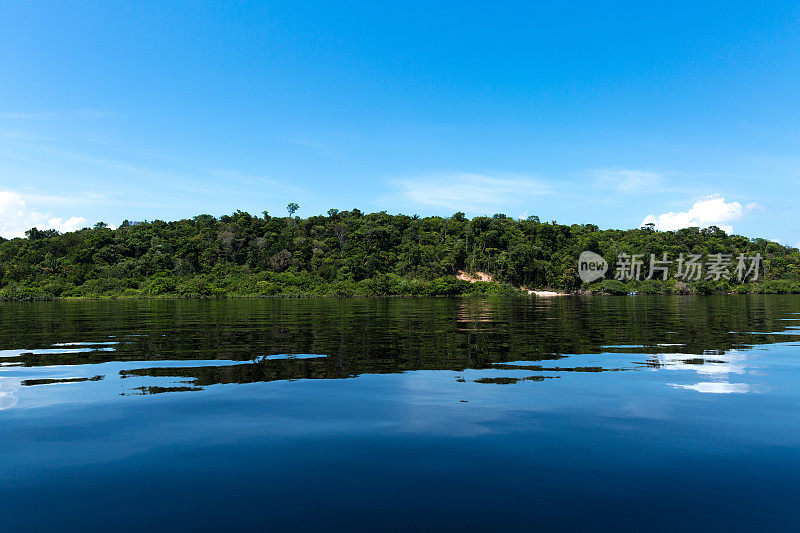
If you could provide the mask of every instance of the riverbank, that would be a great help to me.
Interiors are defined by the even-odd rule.
[[[332,299],[337,298],[410,298],[455,297],[459,298],[512,297],[555,298],[566,296],[633,296],[666,295],[684,296],[697,295],[800,294],[800,291],[789,292],[777,290],[770,292],[762,288],[755,289],[749,286],[748,290],[703,292],[697,291],[667,292],[645,292],[641,291],[619,292],[611,292],[583,289],[571,292],[561,292],[549,290],[533,290],[499,286],[492,288],[469,291],[441,293],[396,293],[344,292],[332,290],[321,292],[290,291],[271,294],[255,293],[231,293],[216,291],[212,294],[190,293],[168,293],[150,294],[140,291],[126,291],[122,293],[111,293],[56,296],[50,293],[32,290],[16,291],[0,291],[0,302],[45,301],[101,301],[124,300],[201,300],[224,299],[297,299],[320,298]]]
[[[660,232],[649,230],[600,230],[595,226],[542,223],[535,216],[521,221],[501,215],[469,219],[459,213],[447,218],[331,210],[327,216],[293,217],[254,216],[240,211],[217,218],[206,214],[178,221],[125,222],[113,230],[102,224],[66,234],[31,229],[23,239],[0,240],[0,299],[17,300],[86,297],[143,297],[170,296],[179,298],[337,296],[388,296],[529,295],[548,298],[577,291],[612,294],[800,293],[800,251],[761,239],[748,239],[713,228]],[[578,274],[580,253],[588,248],[612,266],[618,254],[668,254],[672,258],[695,253],[704,265],[720,253],[761,258],[760,268],[747,278],[750,284],[738,285],[733,267],[717,272],[718,280],[708,279],[709,271],[696,272],[700,281],[682,282],[676,265],[669,269],[668,280],[620,281],[609,279],[583,284]]]
[[[781,280],[770,280],[748,284],[733,284],[727,280],[686,283],[656,280],[622,282],[615,280],[602,280],[570,291],[550,286],[513,285],[483,272],[468,273],[460,271],[455,275],[430,278],[403,276],[387,273],[356,281],[351,279],[328,280],[308,272],[247,271],[243,268],[231,268],[206,274],[186,275],[165,273],[144,277],[100,277],[86,280],[78,284],[62,277],[45,277],[41,282],[9,283],[0,289],[0,301],[26,301],[68,299],[122,299],[165,298],[176,299],[348,297],[390,296],[407,297],[470,296],[484,297],[497,296],[526,296],[550,298],[572,294],[708,294],[749,293],[772,294],[800,293],[800,282]]]

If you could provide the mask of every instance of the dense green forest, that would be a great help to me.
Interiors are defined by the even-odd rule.
[[[543,222],[534,216],[521,221],[501,214],[469,219],[459,212],[450,217],[426,217],[331,210],[326,215],[303,218],[293,216],[298,206],[290,203],[288,217],[256,216],[240,211],[217,218],[208,214],[177,221],[124,222],[115,230],[100,222],[92,228],[61,234],[53,230],[28,230],[26,238],[0,239],[0,299],[10,300],[79,297],[183,297],[349,295],[479,295],[518,294],[521,288],[550,288],[564,291],[670,293],[752,292],[773,293],[800,292],[800,251],[766,240],[726,234],[717,227],[662,232],[649,228],[626,230],[600,230],[597,226]],[[613,278],[618,253],[667,255],[700,254],[704,259],[714,254],[761,254],[762,260],[759,280],[739,284],[735,278],[682,281],[672,278],[621,282],[610,278],[585,285],[577,276],[577,256],[586,249],[602,255],[611,267],[606,277]],[[488,272],[496,281],[471,283],[455,277],[458,272]]]

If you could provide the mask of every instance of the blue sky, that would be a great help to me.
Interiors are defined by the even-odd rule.
[[[630,229],[650,219],[663,228],[716,224],[749,236],[760,236],[796,246],[800,238],[800,4],[767,2],[571,3],[494,2],[479,7],[427,2],[270,3],[227,5],[193,2],[41,2],[0,0],[0,234],[10,236],[34,225],[65,230],[101,220],[116,226],[124,219],[177,219],[203,213],[221,215],[238,209],[284,215],[287,202],[298,202],[301,216],[323,213],[331,208],[447,215],[460,210],[470,215],[501,213],[516,217],[538,215],[541,219]]]

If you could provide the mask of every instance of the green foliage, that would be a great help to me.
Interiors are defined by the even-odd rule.
[[[15,286],[11,287],[6,287],[0,290],[0,301],[38,301],[51,300],[55,298],[55,295],[40,288],[20,286]]]
[[[146,281],[142,285],[142,291],[149,296],[156,296],[175,293],[176,291],[177,284],[175,279],[164,275],[160,275]]]
[[[267,281],[259,281],[255,283],[258,294],[266,296],[271,296],[275,295],[279,293],[281,289],[279,285],[275,283]]]
[[[616,280],[603,280],[592,287],[593,292],[597,292],[609,294],[618,294],[616,295],[627,294],[629,291],[628,286],[620,281]]]
[[[751,292],[762,294],[796,294],[800,293],[800,282],[796,281],[780,280],[767,280],[761,283],[750,285]]]
[[[113,231],[104,224],[65,234],[31,228],[23,239],[0,240],[0,299],[45,299],[67,297],[153,297],[212,298],[224,296],[293,296],[427,295],[432,296],[521,294],[516,287],[578,290],[616,294],[631,293],[800,292],[800,251],[761,239],[750,239],[713,228],[659,232],[650,228],[631,230],[599,230],[596,226],[543,223],[535,216],[519,221],[503,215],[467,219],[462,212],[446,218],[330,210],[324,215],[296,219],[297,203],[287,205],[288,217],[256,216],[240,211],[217,218],[207,214],[176,221],[125,222]],[[587,249],[602,255],[613,268],[618,253],[667,255],[673,259],[682,254],[762,254],[763,267],[759,281],[743,285],[727,280],[683,283],[674,279],[622,283],[612,279],[581,285],[576,270],[578,254]],[[455,278],[459,271],[489,273],[496,282],[471,283]]]

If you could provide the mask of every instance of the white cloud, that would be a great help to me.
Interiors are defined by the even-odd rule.
[[[621,193],[637,193],[658,192],[663,189],[664,179],[661,175],[650,171],[626,169],[607,169],[593,172],[596,180],[602,186],[612,188]]]
[[[746,393],[750,392],[750,385],[745,383],[711,382],[702,382],[692,385],[670,383],[672,387],[681,389],[694,390],[701,393],[721,394],[742,393]]]
[[[87,222],[86,218],[73,216],[66,219],[58,217],[54,218],[50,218],[47,222],[45,229],[55,229],[61,232],[67,232],[76,231],[85,227]],[[115,226],[109,224],[109,228],[115,229]]]
[[[747,371],[747,363],[749,356],[746,352],[742,352],[737,350],[732,350],[726,353],[714,355],[714,362],[707,360],[701,365],[688,365],[686,360],[697,359],[695,354],[680,353],[658,354],[653,357],[658,363],[658,370],[676,370],[684,372],[691,370],[702,375],[706,375],[719,376],[729,374],[745,374]]]
[[[399,189],[401,197],[412,204],[443,207],[458,211],[481,212],[494,212],[524,203],[533,197],[548,194],[550,189],[542,183],[529,177],[516,175],[504,176],[465,173],[447,174],[395,180],[390,183]]]
[[[16,406],[19,400],[18,395],[18,391],[20,387],[20,383],[19,380],[11,378],[0,378],[0,410],[10,409]]]
[[[35,112],[27,111],[0,111],[0,118],[8,119],[29,120],[56,120],[81,119],[94,120],[112,117],[119,117],[119,114],[111,111],[98,109],[85,109],[66,112],[36,111]]]
[[[20,217],[24,215],[25,203],[20,196],[9,191],[0,191],[0,220],[12,217]]]
[[[82,217],[73,216],[68,218],[56,217],[29,209],[23,197],[16,193],[9,191],[0,191],[0,236],[7,238],[24,237],[24,232],[35,226],[41,230],[54,229],[60,232],[74,231],[85,227],[87,220]]]
[[[684,228],[697,227],[717,226],[730,234],[734,228],[729,224],[740,219],[746,214],[754,210],[763,210],[759,204],[751,203],[744,206],[738,202],[726,202],[724,197],[717,195],[712,195],[695,202],[687,212],[668,212],[657,216],[649,215],[642,221],[642,225],[650,223],[655,224],[656,228],[665,231],[670,231]]]
[[[259,191],[268,190],[272,193],[289,194],[308,194],[307,190],[287,182],[269,176],[263,175],[246,174],[235,170],[225,169],[209,169],[209,174],[218,180],[213,186],[206,189],[210,192],[217,192],[219,195],[219,184],[233,184],[247,187],[250,191],[259,190]]]

